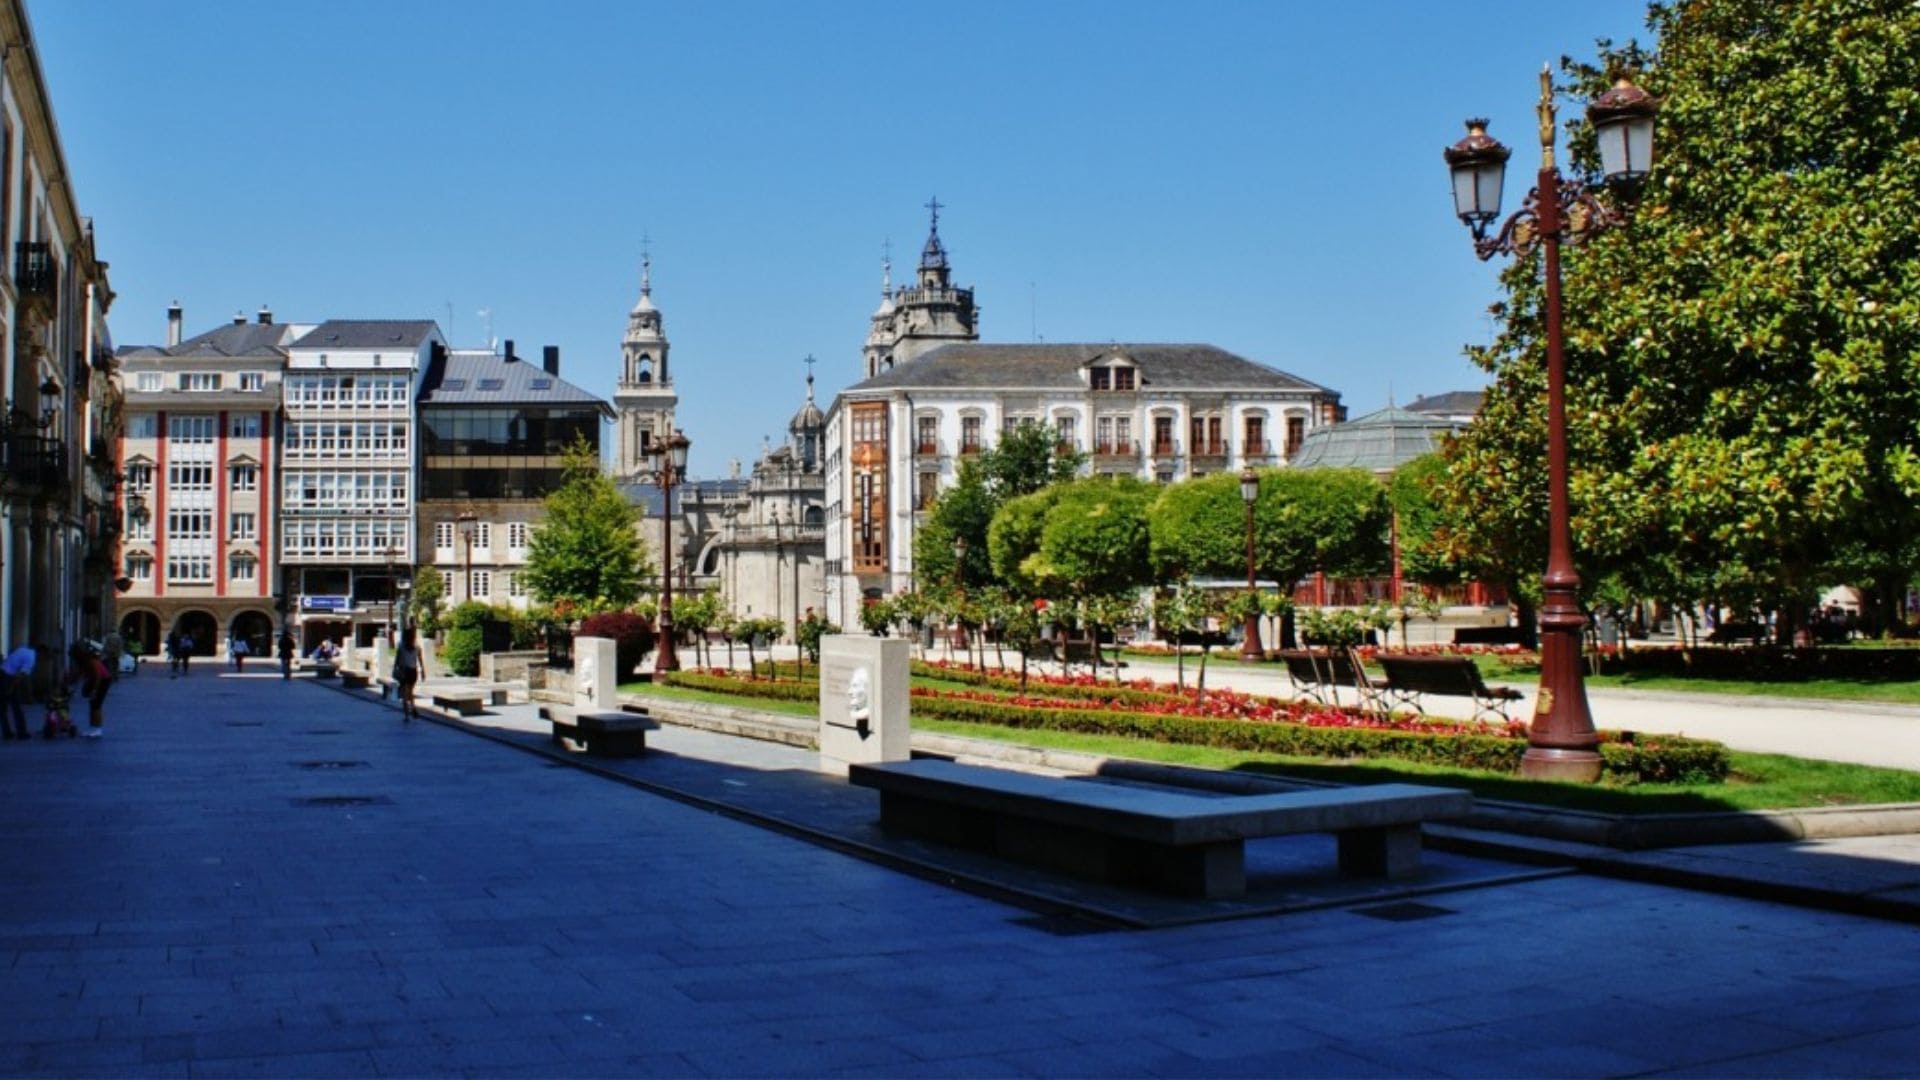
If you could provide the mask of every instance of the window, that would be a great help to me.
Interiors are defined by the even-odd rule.
[[[256,578],[257,561],[253,556],[246,554],[235,554],[229,559],[228,570],[228,579],[233,582],[253,582]]]
[[[212,579],[212,558],[204,554],[180,553],[169,555],[167,563],[167,578],[170,583],[210,583]]]
[[[168,465],[168,485],[170,492],[176,493],[187,492],[210,492],[212,488],[212,464],[203,462],[175,461]]]
[[[450,521],[435,522],[434,533],[435,548],[448,549],[454,547],[457,538],[455,522]]]
[[[524,577],[521,573],[511,572],[506,574],[506,590],[508,597],[516,599],[524,598],[529,595],[525,584]]]
[[[142,392],[157,392],[162,390],[163,378],[161,372],[141,372],[137,374],[135,390]]]
[[[1090,370],[1090,386],[1093,391],[1105,391],[1111,389],[1111,369],[1104,367],[1095,367]]]
[[[258,466],[251,464],[237,464],[230,467],[230,490],[237,492],[251,492],[257,490],[258,484]]]
[[[1265,455],[1266,451],[1264,435],[1264,417],[1257,415],[1247,415],[1245,419],[1245,440],[1244,453],[1249,456]]]
[[[240,372],[238,376],[238,388],[243,391],[261,391],[264,387],[264,372]]]
[[[231,540],[256,540],[255,527],[255,514],[251,512],[234,512],[230,514],[229,529],[229,536]]]
[[[1286,442],[1286,454],[1288,458],[1293,457],[1299,449],[1304,439],[1305,417],[1294,415],[1286,418],[1287,427]]]
[[[1058,444],[1063,448],[1070,449],[1077,449],[1077,418],[1072,415],[1060,415],[1055,418],[1056,434]]]
[[[529,546],[530,532],[530,527],[527,522],[517,521],[508,524],[508,548],[514,551],[522,551]],[[509,594],[515,596],[510,585]]]
[[[136,581],[147,582],[152,581],[154,564],[151,556],[144,555],[129,555],[126,559],[125,564],[127,576]]]
[[[475,548],[491,550],[491,523],[482,521],[474,523],[473,538],[472,543]]]
[[[215,391],[221,389],[221,374],[217,372],[182,372],[179,376],[179,386],[181,390],[198,392]]]
[[[491,596],[491,572],[484,570],[473,570],[470,575],[468,599],[484,599]]]
[[[1154,428],[1154,438],[1153,452],[1157,455],[1169,455],[1174,453],[1174,418],[1170,416],[1157,416],[1153,418]]]
[[[144,493],[150,492],[153,484],[153,464],[144,462],[127,464],[126,470],[128,487],[134,491]]]
[[[982,418],[978,416],[966,416],[961,419],[961,453],[966,454],[978,453],[981,449],[980,439],[982,426]]]
[[[925,454],[937,452],[937,433],[938,421],[937,417],[924,416],[916,419],[917,443],[917,452]]]
[[[1115,367],[1114,372],[1114,390],[1119,391],[1131,391],[1135,389],[1135,370],[1129,367]]]
[[[141,413],[126,417],[125,430],[126,437],[146,439],[156,438],[158,433],[157,415],[150,413]]]
[[[237,414],[229,417],[229,437],[237,439],[256,439],[260,437],[261,427],[261,418],[256,414]]]
[[[214,415],[173,415],[168,418],[168,438],[176,444],[209,444],[213,442],[216,428]]]

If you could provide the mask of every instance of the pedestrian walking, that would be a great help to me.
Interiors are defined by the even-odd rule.
[[[415,629],[409,627],[403,633],[394,657],[393,674],[403,712],[403,721],[409,721],[418,715],[415,699],[415,688],[423,669],[422,656],[417,642]]]
[[[182,677],[189,675],[189,661],[195,647],[195,642],[191,632],[182,631],[179,638],[179,672]]]
[[[179,674],[181,661],[180,636],[179,631],[170,631],[165,640],[164,649],[169,665],[170,679],[175,677]]]
[[[295,655],[296,645],[294,638],[289,631],[283,630],[278,640],[279,659],[284,680],[290,680]]]
[[[38,659],[38,650],[34,644],[24,642],[11,651],[0,666],[0,672],[6,676],[5,694],[12,721],[11,729],[6,728],[6,715],[0,715],[0,731],[6,739],[26,739],[30,738],[25,717],[25,707],[33,700],[32,678]]]
[[[70,668],[65,680],[69,687],[76,687],[89,706],[89,723],[86,735],[90,738],[100,738],[103,731],[103,703],[114,680],[113,676],[99,657],[83,642],[75,642],[69,649]]]
[[[244,662],[250,651],[249,646],[245,638],[238,635],[232,635],[229,639],[229,651],[232,664],[236,673],[243,672]]]

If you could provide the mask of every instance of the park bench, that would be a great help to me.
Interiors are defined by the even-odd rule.
[[[365,689],[371,687],[373,675],[370,670],[349,668],[341,668],[338,673],[343,684],[350,689]]]
[[[453,688],[434,691],[430,700],[435,706],[457,711],[464,716],[479,715],[490,702],[491,696],[490,692],[483,689]]]
[[[1416,656],[1379,653],[1374,658],[1383,668],[1386,677],[1382,688],[1388,696],[1424,715],[1421,696],[1430,694],[1471,698],[1475,705],[1474,720],[1497,716],[1504,721],[1512,720],[1506,711],[1509,704],[1523,699],[1523,694],[1511,688],[1487,686],[1472,658],[1455,656]]]
[[[556,704],[541,705],[540,716],[552,724],[552,741],[565,748],[569,741],[581,744],[589,755],[616,758],[636,757],[644,753],[646,732],[659,729],[659,723],[638,706],[625,706],[619,711],[583,710]]]
[[[1210,898],[1230,898],[1245,894],[1244,842],[1252,838],[1327,831],[1337,836],[1339,869],[1348,875],[1402,878],[1419,870],[1422,821],[1461,817],[1472,811],[1473,797],[1465,791],[1402,784],[1237,796],[1206,795],[1029,774],[940,760],[850,765],[849,782],[880,791],[882,828],[1118,884]]]
[[[330,661],[318,660],[313,662],[313,671],[317,678],[326,679],[334,677],[339,670],[338,665]]]
[[[1354,689],[1359,695],[1363,707],[1377,707],[1378,698],[1385,685],[1372,679],[1350,649],[1344,649],[1318,652],[1311,649],[1278,650],[1270,654],[1285,663],[1294,691],[1316,702],[1332,705],[1338,705],[1337,690],[1342,687]]]

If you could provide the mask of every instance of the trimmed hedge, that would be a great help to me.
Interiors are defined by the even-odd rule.
[[[1909,647],[1717,647],[1708,646],[1695,649],[1659,648],[1635,648],[1603,655],[1599,661],[1601,673],[1663,675],[1754,681],[1795,681],[1821,679],[1876,681],[1908,681],[1920,679],[1920,649]]]
[[[1109,682],[1101,684],[1061,684],[1036,678],[1029,680],[1026,695],[1101,701],[1147,706],[1178,702],[1192,703],[1198,691],[1177,692],[1157,690],[1145,690],[1123,684],[1116,686]],[[1017,675],[1008,676],[982,672],[938,667],[916,661],[912,668],[912,676],[936,679],[1019,694],[1020,681]]]
[[[775,700],[817,702],[819,695],[818,681],[772,681],[721,676],[693,671],[675,671],[656,674],[655,681],[663,685],[726,694]]]

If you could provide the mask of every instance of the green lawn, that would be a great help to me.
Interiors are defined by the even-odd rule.
[[[1230,771],[1264,773],[1351,784],[1393,782],[1434,783],[1466,788],[1482,798],[1622,814],[1733,811],[1920,801],[1920,773],[1731,750],[1733,772],[1727,783],[1714,785],[1589,786],[1529,781],[1499,773],[1425,765],[1386,759],[1353,763],[1279,756],[1107,736],[1016,730],[987,725],[920,719],[913,722],[916,729],[1014,744]],[[667,699],[716,703],[799,716],[818,716],[812,703],[779,701],[643,684],[622,685],[621,692]],[[916,680],[916,684],[959,687],[944,680]]]
[[[1626,674],[1586,675],[1588,687],[1725,694],[1743,696],[1772,696],[1818,700],[1879,702],[1901,704],[1920,704],[1920,682],[1826,679],[1764,681],[1723,679],[1677,675]],[[1519,663],[1496,655],[1482,655],[1475,657],[1486,679],[1526,684],[1539,680],[1539,666],[1533,663]]]

